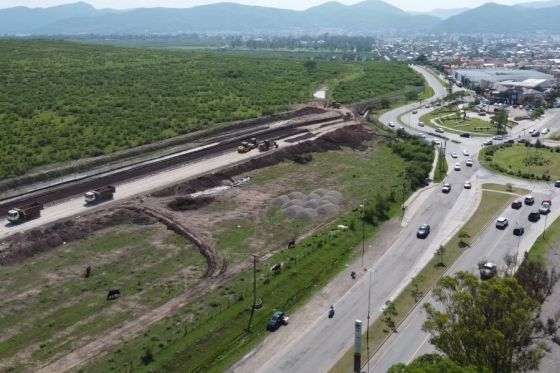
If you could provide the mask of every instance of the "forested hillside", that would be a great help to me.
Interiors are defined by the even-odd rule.
[[[207,53],[177,52],[82,45],[77,43],[45,41],[0,41],[0,178],[21,174],[37,166],[104,154],[185,133],[211,124],[249,118],[287,109],[293,104],[309,100],[314,89],[328,82],[332,87],[342,80],[348,80],[341,91],[334,92],[344,100],[370,97],[386,90],[399,88],[398,83],[415,76],[405,65],[381,62],[368,65],[286,59],[261,58]],[[372,73],[378,70],[397,69],[402,80],[381,81]],[[358,82],[359,90],[349,95]]]

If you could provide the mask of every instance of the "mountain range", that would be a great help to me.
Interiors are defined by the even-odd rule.
[[[489,3],[474,9],[439,9],[427,14],[411,14],[380,0],[367,0],[354,5],[346,5],[333,1],[302,11],[243,5],[234,3],[220,3],[187,8],[142,8],[119,11],[110,9],[97,9],[84,2],[47,8],[34,8],[20,7],[0,9],[0,35],[9,35],[149,34],[206,33],[281,34],[308,33],[357,33],[361,34],[396,31],[404,32],[419,31],[471,33],[504,33],[532,31],[560,32],[560,0],[542,1],[511,6]]]

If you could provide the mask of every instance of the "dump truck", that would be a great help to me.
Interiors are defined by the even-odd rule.
[[[278,145],[276,141],[268,140],[264,140],[266,141],[261,142],[258,147],[259,151],[263,152],[266,151],[267,151],[273,148],[278,148]]]
[[[94,190],[92,191],[86,192],[84,196],[86,204],[90,205],[102,202],[108,200],[112,199],[115,192],[115,187],[109,185]]]
[[[239,145],[237,149],[238,153],[246,153],[252,150],[253,149],[257,148],[258,144],[256,138],[251,138],[250,140],[242,141],[240,145]]]
[[[29,204],[9,210],[7,220],[11,223],[17,224],[28,220],[40,217],[40,212],[44,207],[42,203],[38,202],[34,202]]]

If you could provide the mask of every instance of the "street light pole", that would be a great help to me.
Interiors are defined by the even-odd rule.
[[[367,320],[366,341],[367,361],[368,361],[367,365],[368,365],[367,369],[369,373],[370,352],[369,347],[369,339],[370,319],[370,314],[371,294],[371,270],[367,272],[369,272],[369,280],[368,301],[368,307]]]
[[[362,207],[362,257],[361,264],[363,269],[365,269],[364,264],[365,244],[365,204],[366,200],[364,199],[362,204],[359,206]]]

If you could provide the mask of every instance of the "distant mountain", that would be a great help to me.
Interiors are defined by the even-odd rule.
[[[458,8],[444,9],[438,8],[424,13],[424,14],[436,17],[444,20],[456,15],[457,15],[469,10],[471,8]]]
[[[551,0],[547,1],[539,1],[531,2],[516,4],[515,6],[527,8],[544,8],[551,7],[560,6],[560,0]]]
[[[453,16],[439,24],[436,30],[447,32],[470,33],[502,33],[513,34],[517,33],[541,31],[556,32],[560,31],[560,6],[544,8],[528,8],[517,6],[508,6],[491,3],[487,3],[479,7],[465,12],[459,15]]]
[[[356,32],[363,33],[379,31],[396,30],[410,31],[431,29],[441,21],[435,17],[426,15],[411,15],[398,8],[379,0],[367,0],[351,6],[344,5],[337,2],[330,2],[303,11],[299,11],[226,3],[221,3],[181,9],[165,8],[149,8],[133,9],[126,11],[98,10],[84,3],[41,9],[33,9],[21,7],[0,10],[0,34],[41,34],[45,35],[104,34],[187,33],[191,32],[208,33],[233,33]]]

